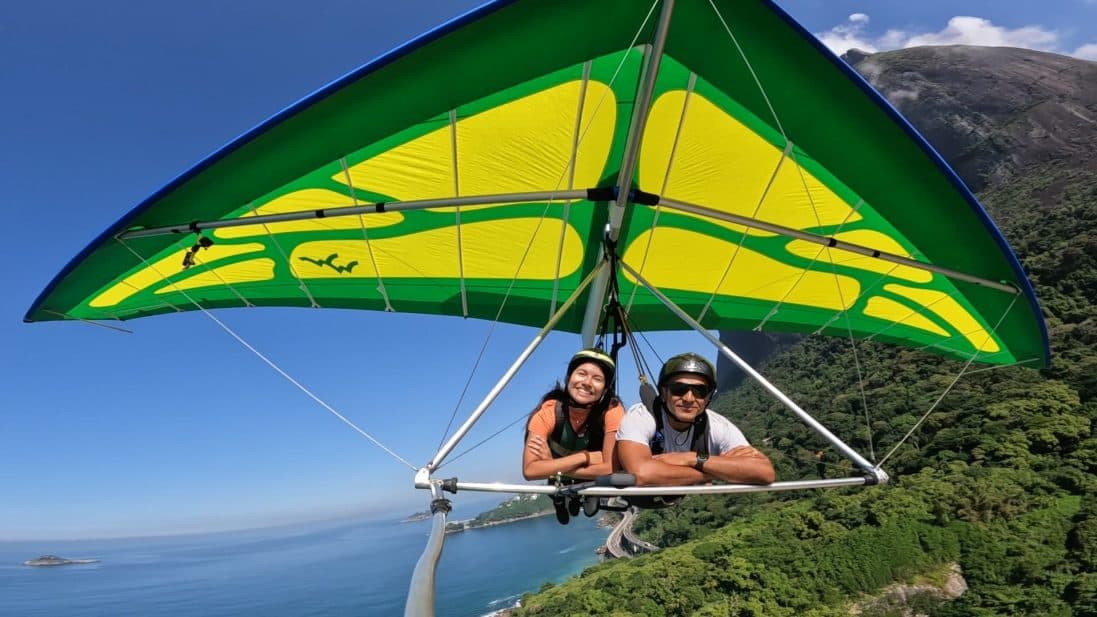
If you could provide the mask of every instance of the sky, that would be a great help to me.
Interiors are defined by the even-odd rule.
[[[185,3],[59,1],[8,5],[0,16],[0,206],[7,230],[0,244],[0,268],[7,287],[0,308],[0,540],[149,535],[264,526],[310,519],[402,513],[425,509],[430,497],[412,488],[413,469],[430,460],[455,409],[461,422],[537,332],[532,329],[455,319],[331,310],[264,309],[220,311],[218,317],[295,379],[409,463],[401,462],[334,417],[199,312],[129,321],[130,334],[79,323],[22,324],[23,314],[52,277],[91,240],[136,204],[216,149],[306,95],[393,47],[480,4],[469,0],[417,0],[398,3],[193,0]],[[852,46],[871,52],[922,44],[1012,45],[1097,59],[1097,0],[1052,0],[1048,2],[782,0],[779,4],[838,53]],[[471,445],[511,423],[512,427],[439,472],[469,481],[517,481],[522,419],[580,344],[576,336],[553,333],[464,443]],[[690,348],[713,353],[696,333],[651,336],[663,358]]]

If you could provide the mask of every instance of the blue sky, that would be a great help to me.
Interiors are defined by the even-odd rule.
[[[195,0],[184,4],[61,1],[10,5],[0,17],[0,72],[5,94],[0,100],[0,187],[5,228],[0,257],[8,291],[0,302],[0,458],[0,539],[91,537],[182,532],[267,525],[312,518],[423,509],[428,497],[410,488],[413,473],[321,408],[199,313],[130,321],[131,335],[77,323],[21,324],[23,314],[44,286],[89,241],[135,204],[223,144],[317,88],[397,45],[479,3],[435,0],[383,3],[335,0],[326,3]],[[459,423],[535,333],[532,329],[469,321],[359,312],[271,309],[220,312],[223,320],[324,400],[417,466],[432,455],[489,331],[492,337],[458,415]],[[1097,1],[1067,0],[1039,3],[786,0],[779,3],[828,44],[878,50],[928,42],[1021,45],[1095,59],[1097,40]],[[553,334],[466,442],[470,444],[522,416],[554,379],[579,341],[573,335]],[[443,471],[472,481],[517,480],[521,423]],[[652,337],[663,356],[704,345],[699,336],[678,334]]]

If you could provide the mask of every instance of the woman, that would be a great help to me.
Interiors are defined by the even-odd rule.
[[[523,475],[528,480],[559,477],[564,484],[577,480],[588,480],[614,472],[616,434],[624,413],[621,403],[613,394],[615,365],[611,357],[597,348],[579,351],[569,362],[564,386],[558,384],[542,397],[541,403],[531,415],[527,425],[525,445],[523,453]],[[568,510],[561,498],[556,501],[558,518],[562,524],[568,521]],[[571,504],[572,516],[578,512],[578,500]]]

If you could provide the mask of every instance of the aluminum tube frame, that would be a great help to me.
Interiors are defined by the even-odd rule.
[[[1021,291],[1014,286],[898,255],[843,241],[831,237],[814,234],[748,217],[725,212],[694,204],[661,197],[657,205],[673,210],[691,213],[767,231],[786,237],[791,237],[827,247],[835,248],[891,263],[934,272],[950,278],[994,289],[1016,295]]]
[[[117,235],[118,239],[129,239],[163,235],[183,234],[205,230],[260,224],[403,211],[418,210],[439,207],[479,205],[505,205],[555,201],[582,200],[588,198],[588,190],[575,190],[530,192],[404,201],[385,202],[354,206],[341,206],[297,212],[256,216],[234,219],[195,222],[122,232]]]
[[[597,328],[599,323],[604,304],[604,300],[610,277],[615,275],[606,267],[598,274],[593,281],[580,332],[583,348],[589,348],[593,346]]]
[[[435,471],[440,464],[483,414],[500,393],[556,324],[571,307],[596,276],[607,268],[607,262],[603,260],[581,283],[578,287],[551,317],[547,323],[523,351],[512,365],[499,380],[479,405],[453,435],[438,451],[426,467],[429,473]]]
[[[620,260],[621,266],[654,295],[672,312],[711,342],[726,358],[733,362],[786,407],[792,411],[804,422],[854,463],[861,470],[876,477],[879,483],[886,483],[888,478],[884,471],[870,462],[832,433],[740,357],[655,287],[625,262]]]
[[[644,69],[643,79],[638,92],[623,155],[617,182],[617,199],[610,202],[605,236],[612,242],[618,239],[623,218],[635,172],[636,161],[649,110],[661,59],[674,6],[674,0],[663,0],[663,5],[653,38],[651,51]],[[617,272],[607,272],[596,279],[591,298],[598,300],[588,304],[580,332],[584,347],[592,347],[610,275],[615,277]]]
[[[864,476],[853,476],[844,478],[777,482],[766,485],[740,484],[720,484],[677,486],[613,487],[589,487],[576,490],[576,494],[584,496],[631,496],[720,494],[799,490],[853,486],[872,484],[874,479]],[[457,481],[454,486],[457,492],[463,491],[521,494],[536,494],[553,495],[559,492],[557,487],[552,485],[543,485],[463,482]]]
[[[406,600],[404,617],[435,617],[435,573],[444,545],[445,533],[448,511],[440,508],[432,516],[431,532],[424,550],[416,564],[409,586],[408,596]],[[432,488],[432,502],[439,499],[444,499],[440,487],[436,486]]]
[[[651,49],[634,106],[628,135],[625,143],[617,185],[617,199],[611,205],[609,212],[609,223],[607,234],[611,241],[617,241],[635,172],[636,162],[646,124],[655,85],[674,7],[674,0],[663,0],[663,4],[651,45]]]

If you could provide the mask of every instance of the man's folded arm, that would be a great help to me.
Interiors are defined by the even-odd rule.
[[[771,461],[766,456],[756,449],[750,446],[739,446],[725,453],[710,457],[704,465],[703,470],[705,474],[713,478],[730,483],[761,484],[769,484],[775,481],[776,477]]]

